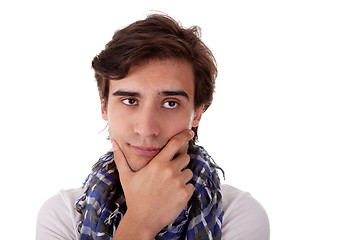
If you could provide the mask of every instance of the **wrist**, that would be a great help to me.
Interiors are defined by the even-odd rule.
[[[149,226],[147,223],[143,223],[139,216],[131,213],[127,211],[120,222],[116,231],[113,239],[116,240],[126,239],[129,240],[154,240],[154,239],[158,232]]]

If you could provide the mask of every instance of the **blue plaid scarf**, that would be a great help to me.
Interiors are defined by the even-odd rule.
[[[194,175],[190,182],[194,185],[195,189],[194,193],[187,206],[177,218],[174,222],[165,227],[155,238],[156,240],[175,239],[194,239],[199,240],[216,239],[221,239],[221,228],[223,215],[221,202],[222,198],[220,186],[220,180],[216,170],[220,169],[203,147],[195,145],[189,145],[188,153],[191,159],[188,168],[192,170]],[[109,152],[100,158],[98,162],[93,166],[91,174],[87,178],[83,186],[84,192],[77,200],[75,205],[76,209],[82,216],[78,226],[81,240],[108,240],[112,239],[118,225],[125,213],[127,208],[123,191],[120,183],[119,176],[113,157],[113,152]]]

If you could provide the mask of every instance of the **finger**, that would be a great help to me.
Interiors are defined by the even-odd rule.
[[[180,172],[187,167],[190,161],[190,156],[186,153],[184,153],[177,156],[172,160],[171,164],[173,165],[174,169],[176,169]]]
[[[187,151],[188,142],[193,138],[194,134],[195,133],[191,130],[187,129],[172,137],[162,150],[154,159],[155,160],[156,159],[164,161],[171,161],[174,157],[174,156],[180,152]]]
[[[121,180],[125,177],[130,175],[130,174],[134,173],[130,167],[126,158],[123,153],[121,149],[115,140],[112,139],[111,142],[113,146],[114,158],[115,163],[119,172],[119,173]]]
[[[184,183],[188,183],[192,178],[193,176],[193,172],[189,169],[184,169],[181,173],[180,178],[181,176],[181,178]]]
[[[190,199],[194,192],[195,188],[193,184],[189,183],[188,182],[185,186],[186,189],[189,194],[190,197],[188,198]]]
[[[188,150],[188,143],[185,144],[181,147],[180,148],[176,154],[175,155],[175,156],[179,154],[187,154]]]

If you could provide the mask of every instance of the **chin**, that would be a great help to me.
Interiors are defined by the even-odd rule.
[[[153,158],[141,158],[137,157],[134,163],[134,161],[128,161],[128,163],[130,167],[132,170],[132,171],[136,172],[140,170],[149,164]]]

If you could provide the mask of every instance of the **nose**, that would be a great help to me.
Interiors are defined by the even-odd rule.
[[[145,106],[140,109],[139,110],[138,114],[135,120],[134,129],[135,133],[145,138],[150,137],[158,136],[160,132],[160,126],[161,122],[159,113],[154,109],[148,106]]]

